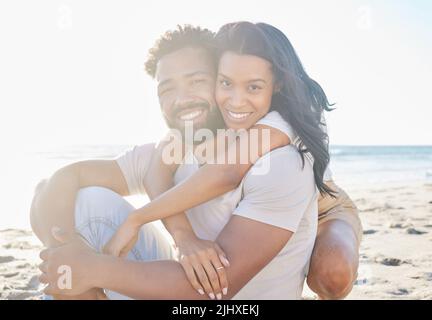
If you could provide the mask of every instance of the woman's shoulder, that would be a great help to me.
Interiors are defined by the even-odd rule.
[[[283,118],[278,111],[270,111],[262,118],[255,124],[260,125],[264,125],[277,129],[287,135],[290,140],[290,141],[294,141],[296,139],[296,135],[294,130],[288,121]]]
[[[298,178],[302,179],[307,176],[313,176],[313,169],[308,160],[303,161],[298,149],[293,145],[288,145],[273,150],[259,158],[252,168],[249,170],[248,175],[272,179],[277,178],[278,180],[284,177]]]

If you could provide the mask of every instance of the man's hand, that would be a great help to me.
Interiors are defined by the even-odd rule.
[[[38,266],[42,273],[39,278],[40,283],[48,284],[44,291],[45,294],[54,295],[77,296],[89,291],[95,287],[94,282],[94,275],[92,266],[94,266],[97,260],[97,255],[85,242],[78,234],[66,234],[61,229],[54,227],[52,231],[53,235],[62,245],[58,247],[42,250],[39,257],[44,261]],[[98,292],[98,297],[103,295],[103,292]]]
[[[184,270],[188,279],[194,288],[202,295],[205,291],[211,299],[217,298],[219,301],[222,297],[222,293],[226,296],[228,289],[228,284],[226,272],[224,267],[229,267],[229,263],[223,250],[215,242],[199,239],[194,234],[186,233],[184,235],[176,237],[176,244],[178,252],[178,259]]]
[[[141,225],[135,221],[132,213],[123,223],[116,232],[113,236],[103,248],[103,253],[123,258],[127,256],[128,252],[133,248],[135,244],[138,239],[139,232]]]

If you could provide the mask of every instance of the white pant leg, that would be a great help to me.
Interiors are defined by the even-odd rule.
[[[98,187],[88,187],[80,190],[78,193],[75,205],[75,223],[77,231],[81,234],[96,251],[101,252],[102,248],[111,238],[119,227],[127,217],[134,207],[126,201],[123,197],[109,189]],[[126,259],[136,261],[145,261],[174,259],[174,250],[168,238],[152,223],[142,225],[137,242],[133,249],[129,253]],[[130,299],[130,298],[112,291],[106,290],[107,296],[111,299]]]

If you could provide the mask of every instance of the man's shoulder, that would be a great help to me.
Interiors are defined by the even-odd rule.
[[[156,143],[145,143],[147,144],[135,145],[134,145],[130,147],[124,152],[117,157],[119,158],[130,157],[134,157],[139,158],[143,156],[147,157],[153,153],[156,147]]]
[[[152,152],[156,147],[156,143],[152,142],[151,143],[147,143],[133,146],[131,149],[133,151],[139,153],[148,152]]]

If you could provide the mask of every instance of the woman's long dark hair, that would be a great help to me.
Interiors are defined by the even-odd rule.
[[[299,138],[297,145],[304,165],[304,156],[310,154],[313,158],[313,169],[315,182],[321,194],[326,194],[334,195],[334,191],[325,185],[323,181],[323,176],[329,162],[328,137],[326,132],[322,114],[324,110],[331,111],[330,104],[321,86],[307,75],[292,45],[283,32],[268,24],[262,23],[239,22],[223,25],[216,35],[216,42],[220,57],[225,51],[231,51],[239,54],[254,55],[269,61],[272,65],[275,82],[280,88],[273,94],[271,110],[276,110],[293,127]]]

